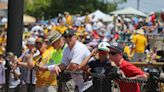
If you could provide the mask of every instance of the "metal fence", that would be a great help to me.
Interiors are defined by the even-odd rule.
[[[119,87],[118,84],[117,86],[115,81],[119,82],[132,83],[136,83],[140,84],[141,88],[141,92],[164,92],[163,86],[162,88],[164,82],[164,78],[159,78],[159,76],[160,72],[156,69],[154,68],[150,68],[149,71],[147,71],[149,74],[149,78],[147,80],[141,79],[132,79],[120,76],[120,75],[116,73],[116,74],[111,73],[110,75],[109,75],[94,73],[91,74],[93,81],[93,86],[91,91],[86,91],[89,92],[121,92],[119,91]],[[64,71],[63,74],[67,74],[67,76],[61,75],[63,76],[59,76],[64,80],[59,80],[59,83],[61,83],[59,86],[60,91],[59,92],[79,92],[77,91],[78,90],[74,91],[72,88],[71,91],[66,90],[64,91],[63,90],[61,91],[62,86],[67,86],[65,85],[64,85],[69,77],[68,78],[68,74],[81,74],[82,76],[83,72],[81,71],[73,71],[75,72],[69,71]],[[125,88],[125,92],[126,92],[127,89],[129,89],[129,88]]]

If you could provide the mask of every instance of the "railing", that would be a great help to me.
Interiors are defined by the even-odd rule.
[[[153,63],[145,62],[131,62],[132,64],[138,67],[144,67],[151,66],[159,68],[160,67],[164,67],[164,62],[151,62]]]
[[[149,73],[149,78],[147,79],[132,79],[124,77],[118,75],[114,77],[110,77],[115,75],[112,75],[114,74],[109,75],[94,73],[91,74],[91,76],[93,80],[93,87],[91,92],[113,92],[112,88],[113,82],[112,83],[113,79],[115,81],[124,82],[128,83],[127,82],[135,83],[144,84],[144,91],[142,90],[141,92],[164,92],[164,90],[159,87],[160,82],[161,83],[164,83],[164,78],[159,78],[159,72],[152,70],[151,70],[147,73]],[[62,73],[67,74],[71,74],[82,75],[84,74],[83,71],[66,71],[66,70]],[[140,67],[144,67],[148,65],[148,63],[142,62],[133,62],[133,64]],[[160,62],[162,63],[153,63],[149,65],[153,65],[153,67],[163,67],[164,65],[164,63]],[[58,81],[62,83],[62,80]],[[63,77],[65,76],[60,76]],[[61,92],[63,91],[58,91]],[[126,87],[125,89],[127,89]]]

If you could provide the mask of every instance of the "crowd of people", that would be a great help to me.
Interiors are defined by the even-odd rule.
[[[149,41],[149,34],[158,35],[156,34],[164,35],[164,25],[162,21],[159,21],[155,13],[151,13],[149,18],[145,18],[134,16],[128,19],[123,16],[118,16],[114,15],[113,22],[107,23],[104,22],[100,19],[96,19],[94,15],[90,18],[87,12],[84,19],[81,19],[79,14],[73,17],[68,12],[64,12],[63,14],[59,13],[58,17],[56,17],[52,22],[52,20],[45,24],[41,21],[37,21],[34,25],[29,25],[25,27],[23,34],[22,51],[22,55],[18,57],[11,52],[8,52],[4,57],[5,51],[7,35],[6,34],[7,32],[5,28],[1,30],[0,39],[0,89],[3,89],[5,82],[5,64],[7,59],[10,63],[10,69],[9,92],[57,92],[59,87],[58,86],[59,82],[57,76],[59,76],[63,70],[74,71],[78,70],[85,71],[89,74],[93,72],[100,73],[105,73],[105,68],[108,67],[115,66],[119,68],[121,74],[132,79],[142,78],[146,79],[147,75],[141,70],[129,62],[142,62],[155,60],[162,57],[157,55],[157,46],[151,47]],[[87,77],[85,78],[81,75],[71,74],[70,76],[73,81],[78,88],[78,92],[92,92],[92,88],[93,82],[91,77]],[[118,82],[121,92],[140,92],[140,87],[138,83],[130,83]],[[148,57],[149,54],[153,57]],[[75,86],[72,88],[75,89]]]

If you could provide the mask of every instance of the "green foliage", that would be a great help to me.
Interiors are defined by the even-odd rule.
[[[118,3],[121,3],[127,1],[125,0],[118,0],[119,2],[113,2],[115,3],[107,2],[107,0],[25,0],[25,13],[26,13],[35,17],[39,18],[43,18],[47,19],[57,16],[57,15],[59,12],[62,13],[65,11],[67,11],[71,13],[71,14],[75,14],[79,13],[83,15],[86,13],[84,12],[92,12],[98,9],[102,10],[103,12],[108,13],[113,10],[116,10],[117,6]]]
[[[26,0],[25,3],[25,13],[26,13],[35,17],[40,17],[38,18],[47,17],[48,17],[47,13],[48,14],[50,10],[48,10],[50,6],[51,0],[34,0],[30,3],[28,3],[28,0]]]

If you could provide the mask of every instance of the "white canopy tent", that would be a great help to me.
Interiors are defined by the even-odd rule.
[[[96,10],[96,11],[90,14],[89,15],[90,19],[92,16],[95,16],[95,19],[102,19],[104,21],[112,21],[113,19],[110,15],[106,14],[99,10]]]
[[[96,20],[101,19],[105,22],[112,21],[113,21],[113,19],[110,15],[106,14],[99,10],[96,10],[96,11],[90,14],[89,15],[89,16],[91,19],[94,14]],[[82,16],[81,19],[84,20],[85,16]]]
[[[144,13],[135,9],[131,7],[127,7],[129,8],[125,8],[121,10],[116,10],[118,11],[111,12],[111,14],[124,15],[136,15],[146,17],[147,17],[149,16]]]

